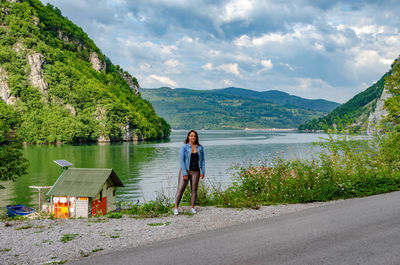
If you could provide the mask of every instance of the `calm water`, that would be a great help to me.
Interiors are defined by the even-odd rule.
[[[14,183],[5,183],[6,190],[0,190],[0,206],[19,203],[35,206],[37,202],[37,190],[30,189],[28,185],[53,185],[61,172],[60,167],[53,162],[53,160],[64,159],[70,161],[74,167],[89,168],[113,168],[122,181],[125,187],[118,189],[117,200],[150,200],[155,198],[161,189],[169,196],[173,196],[175,192],[179,167],[178,157],[180,148],[188,131],[173,131],[169,140],[146,143],[133,143],[78,145],[30,145],[25,147],[24,155],[30,162],[28,174],[20,178]],[[220,183],[225,186],[231,183],[234,172],[233,165],[244,165],[262,160],[270,160],[278,155],[288,158],[307,158],[311,156],[314,150],[310,143],[320,140],[321,134],[310,134],[287,132],[245,131],[199,131],[200,143],[205,147],[206,161],[206,180],[215,183]]]

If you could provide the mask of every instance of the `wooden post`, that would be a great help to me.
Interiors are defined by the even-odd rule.
[[[53,196],[51,196],[50,199],[50,204],[51,202],[50,207],[50,214],[51,216],[54,212],[54,207]]]
[[[38,201],[39,207],[39,211],[43,210],[42,209],[42,189],[39,189],[39,203]]]
[[[41,209],[42,205],[42,189],[49,189],[53,187],[51,186],[29,186],[29,188],[37,189],[39,192],[39,200],[38,205],[39,203],[39,207],[38,211],[39,211],[43,210]]]
[[[71,197],[67,196],[67,200],[68,200],[67,204],[68,208],[68,218],[70,218],[70,198]]]

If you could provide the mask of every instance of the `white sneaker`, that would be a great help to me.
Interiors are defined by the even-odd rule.
[[[190,212],[193,214],[196,214],[197,213],[195,209],[194,208],[190,208]]]
[[[175,207],[173,211],[174,215],[178,215],[179,213],[178,209],[176,208]]]

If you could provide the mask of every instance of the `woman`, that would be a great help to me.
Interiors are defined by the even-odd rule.
[[[179,155],[180,169],[178,181],[178,189],[176,195],[176,202],[174,210],[174,215],[178,215],[178,208],[179,204],[188,182],[190,179],[191,189],[191,205],[190,212],[194,214],[197,212],[194,208],[194,205],[196,201],[198,185],[200,177],[204,180],[205,169],[205,165],[204,148],[200,145],[197,132],[193,130],[190,130],[184,142],[185,144],[181,147]]]

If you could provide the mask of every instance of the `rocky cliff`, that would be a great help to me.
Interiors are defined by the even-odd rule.
[[[28,62],[30,66],[31,69],[29,79],[31,83],[33,86],[38,88],[41,93],[46,94],[47,94],[48,86],[46,82],[44,81],[43,76],[42,69],[43,65],[45,62],[44,56],[42,54],[38,53],[34,53],[27,56]]]
[[[377,101],[375,110],[374,111],[370,113],[367,124],[367,132],[370,136],[371,135],[378,133],[382,131],[382,124],[383,120],[387,117],[388,113],[388,111],[385,106],[385,102],[390,98],[394,96],[389,92],[387,85],[387,82],[385,82],[384,88],[382,93],[380,97]],[[399,65],[400,63],[400,55],[393,63],[391,72],[389,76],[396,74],[392,71],[395,64]]]
[[[39,0],[9,0],[0,2],[0,97],[6,104],[11,105],[21,113],[22,123],[19,130],[21,135],[26,142],[37,143],[50,142],[101,142],[155,139],[168,137],[171,128],[164,120],[156,115],[150,103],[142,99],[138,91],[139,85],[136,79],[120,67],[113,65],[82,29],[75,25],[61,14],[60,10],[48,3],[45,7]]]
[[[368,118],[367,125],[367,132],[370,136],[371,135],[378,133],[380,130],[380,126],[383,119],[387,116],[388,112],[384,107],[384,103],[386,99],[390,98],[392,95],[386,90],[388,89],[384,89],[381,96],[377,101],[375,111],[371,112]]]
[[[299,130],[320,130],[325,128],[325,126],[336,126],[336,124],[343,122],[351,126],[357,130],[373,134],[379,133],[382,129],[382,122],[388,114],[388,112],[385,106],[387,100],[393,97],[388,88],[388,85],[386,79],[394,74],[393,69],[394,66],[400,64],[400,55],[394,62],[390,70],[381,77],[382,78],[364,91],[356,95],[350,100],[334,110],[326,116],[316,119],[311,120],[299,126]]]
[[[11,91],[8,86],[7,80],[8,78],[6,73],[4,69],[0,67],[0,96],[1,98],[6,104],[10,105],[15,104],[16,98],[11,93]]]

